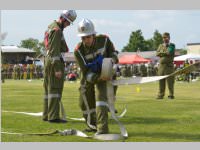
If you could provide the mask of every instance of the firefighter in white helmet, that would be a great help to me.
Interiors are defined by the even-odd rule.
[[[98,132],[95,134],[105,134],[109,132],[108,127],[108,102],[106,90],[106,80],[110,79],[104,79],[100,78],[101,68],[103,58],[112,58],[114,64],[118,62],[117,55],[113,44],[107,35],[97,35],[93,23],[88,19],[83,19],[78,26],[78,36],[80,36],[82,41],[76,46],[74,53],[76,59],[81,69],[81,74],[80,97],[80,106],[89,129],[84,131],[91,131]],[[97,98],[95,101],[95,84],[97,89],[96,98]]]
[[[73,10],[64,10],[61,14],[58,20],[56,20],[48,26],[48,30],[45,33],[45,38],[44,40],[45,48],[47,52],[47,56],[45,57],[44,78],[44,92],[45,90],[44,101],[43,120],[46,121],[52,122],[65,123],[66,121],[64,117],[64,119],[60,117],[59,113],[60,107],[60,103],[62,95],[63,88],[64,82],[64,61],[62,57],[61,58],[61,54],[69,51],[63,33],[64,28],[65,28],[74,22],[77,16],[75,11]]]
[[[63,17],[65,19],[71,24],[74,22],[77,16],[76,11],[74,10],[65,10],[61,13],[61,17]]]

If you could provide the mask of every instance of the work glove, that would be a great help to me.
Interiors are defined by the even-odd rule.
[[[95,58],[97,59],[95,59],[90,63],[86,64],[86,67],[90,69],[92,72],[96,73],[100,73],[101,71],[103,60],[103,56],[101,55],[99,55]]]

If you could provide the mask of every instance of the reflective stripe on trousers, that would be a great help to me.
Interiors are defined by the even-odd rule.
[[[61,98],[61,95],[59,94],[47,94],[49,95],[44,95],[44,99],[46,100],[56,98]]]
[[[108,103],[103,101],[97,101],[96,104],[97,107],[101,106],[105,106],[108,107]]]

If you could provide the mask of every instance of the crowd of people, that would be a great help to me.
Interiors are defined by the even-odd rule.
[[[38,79],[43,78],[43,70],[42,66],[37,65],[33,64],[3,64],[2,67],[1,71],[2,75],[2,78],[5,79],[11,79],[20,80],[25,79],[23,80],[32,79]]]
[[[3,83],[5,80],[6,79],[23,80],[41,79],[43,78],[44,72],[44,67],[40,65],[30,64],[3,64],[1,70]],[[79,77],[80,72],[80,68],[76,66],[78,65],[77,64],[72,62],[68,62],[70,63],[66,63],[65,72],[64,71],[65,76],[65,80],[68,81],[76,81]]]
[[[43,66],[32,64],[3,64],[2,67],[2,76],[4,80],[7,79],[23,80],[35,79],[39,79],[43,78],[44,70]],[[154,76],[158,75],[158,64],[148,63],[142,63],[140,64],[135,64],[121,65],[117,65],[116,76],[119,77],[129,77],[138,76],[145,77]],[[65,70],[64,72],[66,81],[75,81],[80,78],[80,67],[74,62],[68,62],[66,63],[65,64]],[[193,72],[189,72],[189,73],[176,76],[176,81],[184,81],[189,82],[197,78],[197,73]],[[178,67],[175,66],[175,70],[179,70],[191,64],[186,60],[183,65],[182,65]]]
[[[188,83],[192,81],[195,81],[199,75],[200,75],[198,71],[194,71],[192,72],[188,72],[184,74],[179,75],[175,77],[176,81],[181,81],[188,82]],[[185,67],[189,66],[189,65],[193,64],[193,62],[189,62],[187,59],[182,66],[181,64],[179,67],[175,67],[175,68],[177,71],[184,68]]]
[[[150,76],[156,76],[157,74],[157,65],[151,64],[153,63],[145,64],[144,63],[140,64],[126,65],[119,66],[118,76],[126,77],[139,76],[145,77]]]

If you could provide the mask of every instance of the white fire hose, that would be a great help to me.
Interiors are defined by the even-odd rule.
[[[95,139],[104,140],[115,140],[124,139],[128,137],[128,134],[125,128],[122,123],[117,119],[119,118],[115,115],[114,98],[114,90],[113,85],[111,80],[109,81],[107,81],[107,89],[108,107],[109,109],[112,117],[118,124],[119,125],[121,134],[105,134],[95,135],[94,137]],[[102,69],[101,73],[100,78],[111,79],[112,79],[113,75],[113,66],[112,59],[110,58],[104,58],[103,60]]]

